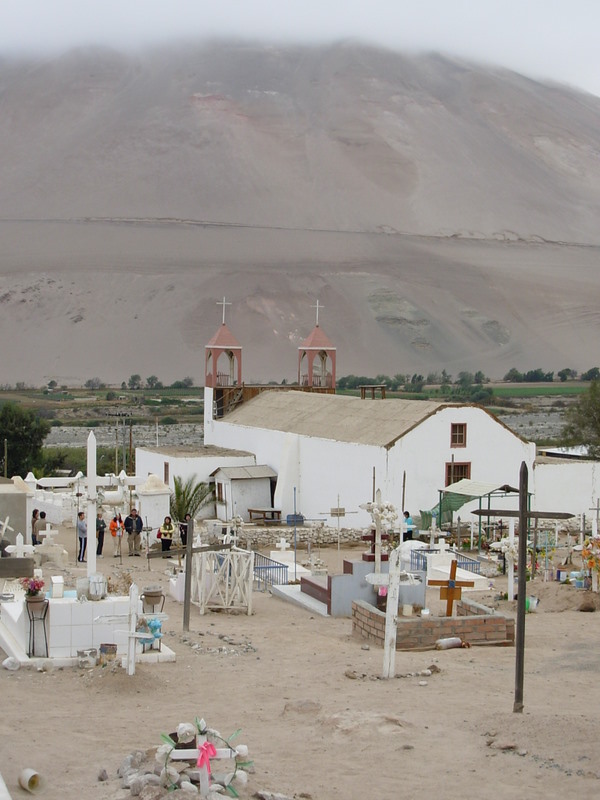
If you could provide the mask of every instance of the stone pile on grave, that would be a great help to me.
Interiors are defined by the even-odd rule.
[[[216,731],[208,727],[203,719],[196,718],[195,723],[180,723],[172,734],[161,734],[162,744],[154,751],[136,751],[125,758],[117,771],[123,789],[130,789],[132,796],[139,796],[146,787],[156,787],[155,792],[181,790],[185,795],[192,794],[205,798],[229,796],[239,796],[240,789],[247,787],[249,780],[248,770],[253,770],[253,765],[248,756],[248,748],[245,744],[230,745],[231,738],[225,739]]]

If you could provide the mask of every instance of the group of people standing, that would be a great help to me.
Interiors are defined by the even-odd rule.
[[[46,512],[41,512],[37,509],[34,509],[32,513],[31,529],[32,543],[35,546],[41,544],[40,537],[40,531],[44,530],[44,526],[46,525]]]
[[[172,542],[176,532],[176,528],[170,516],[166,516],[158,531],[158,538],[160,539],[162,552],[167,552],[171,549]],[[179,534],[183,548],[187,545],[187,539],[188,525],[191,520],[191,515],[186,513],[183,521],[179,523]]]
[[[122,555],[122,542],[124,535],[127,535],[129,557],[140,557],[143,522],[136,509],[132,508],[129,515],[123,520],[121,514],[115,515],[109,523],[109,531],[114,540],[114,550],[113,554],[115,558]],[[79,545],[77,561],[81,563],[86,562],[87,535],[86,512],[80,511],[77,518],[77,533]],[[161,548],[163,552],[169,551],[176,532],[171,516],[166,516],[158,531],[158,537],[161,541]],[[104,536],[107,527],[100,510],[96,520],[96,557],[103,557]],[[179,532],[183,547],[187,542],[187,535],[188,525],[192,516],[188,513],[179,525]],[[37,508],[34,512],[34,519],[37,519]],[[32,522],[32,538],[35,527]],[[45,517],[45,513],[41,512],[40,517]],[[34,538],[34,544],[38,543]]]

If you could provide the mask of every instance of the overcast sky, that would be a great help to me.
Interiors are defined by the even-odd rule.
[[[434,50],[509,67],[536,78],[547,78],[574,85],[600,95],[600,0],[405,0],[0,0],[0,52],[47,49],[62,50],[78,44],[96,43],[117,46],[137,46],[180,37],[233,36],[267,40],[328,42],[346,38],[356,38],[401,50]]]

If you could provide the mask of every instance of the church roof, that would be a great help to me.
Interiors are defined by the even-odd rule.
[[[390,448],[396,440],[442,408],[455,405],[437,402],[394,399],[390,400],[364,400],[354,397],[327,394],[289,391],[285,392],[266,391],[242,405],[226,416],[224,422],[245,426],[295,433],[320,438]]]
[[[266,465],[247,465],[249,466],[221,467],[214,470],[211,474],[211,478],[220,473],[231,480],[237,480],[267,478],[276,478],[277,474],[272,468]]]
[[[206,346],[206,348],[210,348],[215,347],[229,349],[241,349],[241,346],[233,334],[224,322],[218,329]]]
[[[320,327],[317,324],[306,339],[300,344],[299,349],[311,349],[315,348],[319,349],[332,350],[336,349],[332,343]]]

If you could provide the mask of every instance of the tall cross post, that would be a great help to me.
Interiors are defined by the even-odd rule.
[[[316,326],[319,326],[319,310],[325,308],[319,304],[319,300],[317,298],[316,304],[310,307],[316,309]]]
[[[231,305],[232,305],[232,303],[226,301],[226,297],[224,295],[222,301],[217,301],[217,305],[222,305],[222,324],[225,324],[225,318],[226,306]]]
[[[90,431],[87,442],[87,557],[87,573],[88,577],[96,573],[96,511],[97,489],[97,477],[96,473],[97,465],[97,451],[96,438],[94,432]]]

